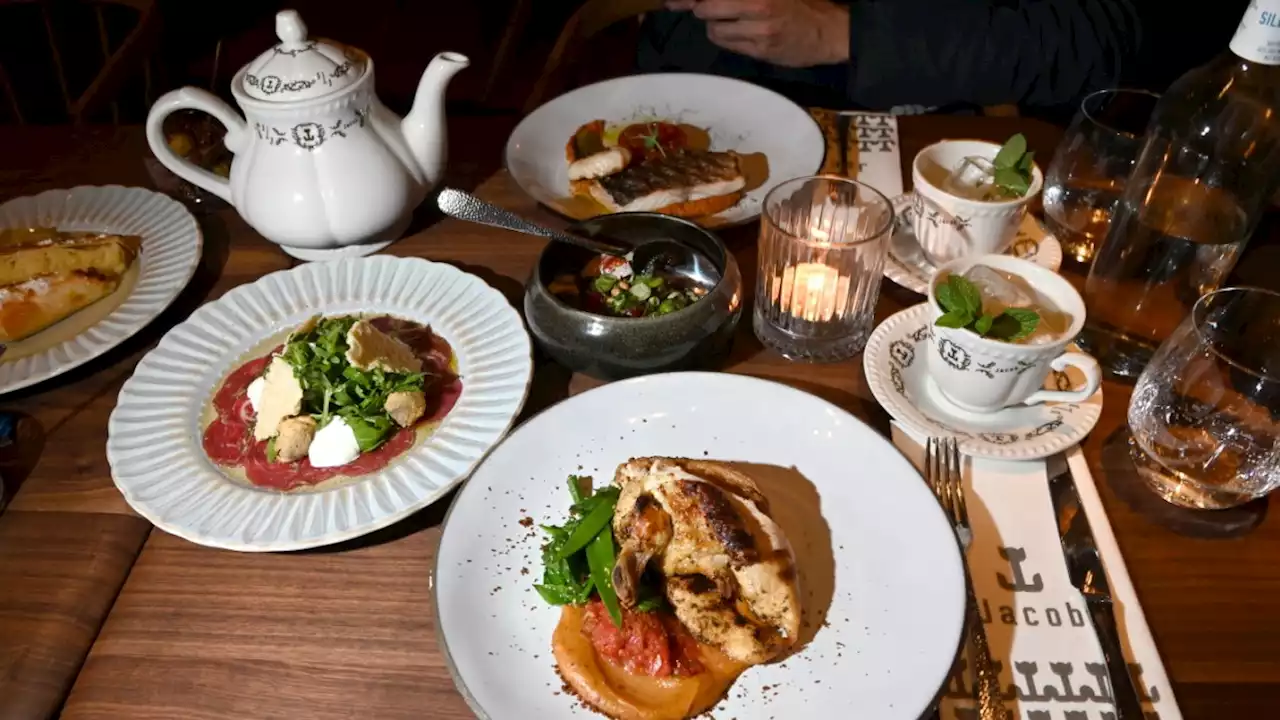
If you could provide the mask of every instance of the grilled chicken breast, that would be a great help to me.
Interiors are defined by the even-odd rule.
[[[596,179],[587,188],[593,198],[613,212],[634,211],[667,211],[672,208],[720,197],[733,198],[729,205],[736,202],[746,182],[740,166],[740,157],[734,152],[715,152],[686,149],[669,155],[660,160],[651,160]]]
[[[679,620],[701,642],[715,647],[729,657],[745,664],[760,664],[775,658],[794,644],[800,630],[801,614],[794,555],[780,527],[769,517],[767,501],[751,478],[726,465],[714,462],[664,458],[636,458],[619,467],[614,481],[621,489],[612,524],[621,547],[612,577],[621,602],[628,607],[634,605],[639,578],[650,566],[662,576],[664,593]]]

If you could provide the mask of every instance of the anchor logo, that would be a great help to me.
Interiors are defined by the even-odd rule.
[[[314,122],[309,122],[296,125],[292,130],[293,140],[298,146],[308,150],[312,150],[319,146],[324,142],[325,136],[325,131],[322,125]]]
[[[954,342],[948,339],[942,339],[938,344],[938,349],[939,355],[948,365],[957,370],[967,370],[971,363],[971,357],[968,351],[958,345]]]

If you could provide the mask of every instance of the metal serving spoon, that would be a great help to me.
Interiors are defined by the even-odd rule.
[[[635,244],[608,242],[576,232],[571,228],[566,231],[556,231],[531,222],[517,215],[460,190],[446,188],[439,194],[437,202],[441,211],[454,218],[514,231],[573,245],[595,253],[621,257],[631,254],[629,264],[639,272],[652,267],[667,273],[683,277],[702,286],[714,288],[721,275],[712,262],[696,249],[667,238],[658,237]]]

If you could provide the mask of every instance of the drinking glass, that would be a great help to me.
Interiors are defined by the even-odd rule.
[[[759,260],[753,326],[760,341],[789,359],[831,361],[849,358],[863,350],[872,328],[884,260],[895,222],[891,201],[871,186],[839,176],[818,176],[787,180],[770,191],[764,200],[759,243]]]
[[[1280,294],[1267,290],[1240,287],[1208,292],[1196,302],[1190,315],[1158,349],[1137,382],[1128,411],[1131,456],[1139,474],[1154,491],[1168,501],[1184,507],[1216,509],[1232,507],[1263,496],[1280,484]]]
[[[1143,133],[1159,96],[1142,90],[1114,89],[1095,92],[1084,99],[1056,151],[1046,173],[1043,195],[1044,218],[1048,227],[1059,240],[1066,256],[1082,263],[1090,262],[1098,244],[1106,234],[1114,206],[1119,199],[1141,146]]]

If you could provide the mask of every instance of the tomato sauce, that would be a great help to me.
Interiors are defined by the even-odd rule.
[[[687,677],[704,672],[696,641],[675,618],[663,612],[641,612],[623,609],[622,614],[622,627],[615,626],[599,598],[594,598],[587,604],[583,627],[597,653],[632,674],[660,677],[678,676]]]
[[[216,417],[204,431],[202,445],[210,460],[219,466],[243,469],[247,480],[256,486],[283,491],[315,485],[338,476],[359,476],[380,470],[416,443],[416,428],[405,428],[396,432],[375,450],[361,454],[354,462],[338,467],[314,468],[307,458],[290,463],[270,462],[266,456],[267,443],[254,441],[253,434],[255,416],[247,395],[247,387],[264,372],[272,357],[282,346],[261,357],[247,362],[231,373],[215,394],[212,403]],[[462,381],[449,370],[453,355],[448,343],[425,327],[393,318],[377,318],[372,324],[404,340],[424,360],[424,366],[439,378],[436,388],[427,387],[428,407],[422,422],[436,422],[444,418],[455,405],[462,392]]]
[[[620,131],[617,143],[626,148],[632,153],[634,163],[662,158],[671,152],[685,148],[688,142],[685,132],[676,124],[658,121],[631,124]]]

